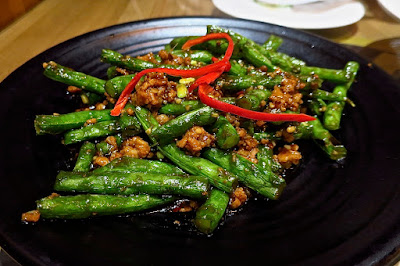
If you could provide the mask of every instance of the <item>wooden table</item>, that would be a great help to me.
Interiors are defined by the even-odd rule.
[[[200,15],[207,16],[230,17],[217,9],[210,0],[137,0],[133,1],[125,0],[70,0],[66,1],[52,0],[44,0],[30,11],[0,32],[0,81],[32,57],[61,42],[84,33],[105,27],[121,23],[138,20],[161,17],[182,16],[195,16]],[[352,25],[335,29],[310,31],[336,42],[348,45],[352,49],[380,66],[395,78],[400,80],[400,21],[392,18],[383,11],[375,0],[363,0],[367,11],[365,17],[357,23]],[[2,260],[0,256],[0,265]]]

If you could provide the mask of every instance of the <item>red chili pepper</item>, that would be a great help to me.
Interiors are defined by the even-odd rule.
[[[212,98],[207,95],[213,88],[207,84],[200,84],[199,86],[198,95],[201,101],[205,104],[215,109],[226,112],[230,113],[235,114],[242,117],[255,120],[270,121],[270,122],[277,121],[293,121],[302,122],[315,120],[316,118],[305,114],[273,113],[258,112],[242,108],[234,105],[219,101],[219,100]]]
[[[189,87],[188,91],[191,92],[197,88],[200,84],[209,84],[215,81],[224,71],[224,69],[222,68],[218,71],[212,72],[205,75],[199,78]]]
[[[212,57],[212,62],[215,63],[221,60],[217,59],[219,58],[214,57]]]
[[[229,71],[231,66],[229,61],[234,49],[234,45],[233,41],[229,35],[225,33],[212,33],[199,38],[187,41],[182,47],[182,49],[188,49],[193,46],[210,40],[223,38],[228,40],[228,47],[222,60],[219,60],[213,57],[213,63],[209,65],[196,69],[187,70],[183,70],[163,68],[159,68],[147,69],[140,72],[134,77],[121,94],[114,108],[111,112],[111,115],[118,116],[126,104],[130,94],[134,89],[139,80],[147,73],[155,72],[164,73],[172,76],[189,77],[199,77],[189,89],[189,91],[192,91],[199,86],[198,95],[203,103],[218,110],[231,113],[250,119],[268,121],[293,121],[302,122],[314,120],[317,118],[303,114],[282,114],[259,112],[249,110],[217,100],[206,95],[214,89],[209,84],[213,82],[225,71]]]
[[[229,60],[233,52],[234,44],[232,40],[228,34],[224,33],[212,33],[199,38],[187,41],[182,47],[184,49],[188,49],[194,45],[207,41],[215,39],[219,39],[224,38],[228,40],[228,47],[226,51],[223,59],[219,61],[203,67],[196,69],[184,70],[161,68],[146,69],[136,74],[135,76],[129,83],[121,94],[111,113],[112,116],[118,116],[128,101],[129,96],[134,89],[141,77],[148,73],[155,72],[164,73],[172,76],[189,77],[196,77],[207,76],[207,74],[216,72],[221,74],[225,71],[229,71],[231,66]],[[203,82],[210,83],[214,81],[219,75],[213,74],[199,81]],[[200,83],[196,83],[191,89],[194,90]]]
[[[121,94],[111,113],[112,116],[118,116],[128,101],[129,96],[134,89],[139,80],[146,74],[155,72],[164,73],[172,76],[189,77],[199,77],[215,72],[219,72],[223,69],[227,69],[227,63],[230,66],[229,62],[224,61],[220,61],[197,69],[184,70],[163,68],[158,68],[146,69],[136,74],[132,80],[130,81]]]
[[[219,39],[226,39],[228,42],[228,46],[223,59],[221,60],[229,61],[232,55],[234,47],[234,43],[230,36],[226,33],[211,33],[204,36],[195,39],[189,40],[185,43],[182,47],[183,50],[189,49],[193,46],[210,40]]]

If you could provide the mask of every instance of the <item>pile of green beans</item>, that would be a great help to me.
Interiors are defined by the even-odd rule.
[[[106,80],[76,71],[52,61],[43,64],[45,76],[55,81],[76,87],[82,100],[82,110],[64,114],[36,115],[34,126],[37,135],[63,135],[62,145],[76,147],[77,155],[72,168],[59,171],[55,179],[53,190],[67,195],[54,194],[36,201],[36,209],[43,218],[78,219],[96,216],[143,212],[173,206],[179,200],[185,199],[199,202],[193,223],[200,233],[211,235],[224,218],[235,190],[240,186],[247,187],[251,193],[266,197],[271,200],[278,200],[287,185],[282,177],[285,170],[276,158],[277,147],[288,142],[278,130],[287,130],[292,136],[291,144],[300,139],[310,139],[333,161],[344,160],[348,151],[334,136],[334,131],[339,129],[346,102],[355,105],[348,97],[348,92],[355,81],[359,66],[357,62],[349,62],[341,69],[331,69],[307,65],[304,61],[278,51],[284,39],[271,34],[263,44],[258,44],[242,35],[210,24],[207,28],[207,33],[228,33],[235,43],[230,72],[225,73],[212,84],[223,92],[224,97],[219,100],[253,111],[265,111],[274,89],[282,85],[284,76],[275,73],[280,71],[301,81],[305,87],[300,91],[303,99],[302,109],[315,116],[316,120],[307,122],[273,122],[260,126],[256,121],[240,119],[240,126],[258,143],[256,161],[249,160],[237,153],[238,145],[243,141],[237,127],[226,114],[205,105],[189,95],[172,103],[164,103],[156,111],[144,106],[136,106],[134,102],[129,102],[119,117],[111,116],[110,112],[113,107],[112,97],[115,101],[138,71],[153,68],[194,69],[211,63],[224,54],[228,44],[226,40],[213,40],[194,46],[191,51],[181,50],[183,44],[196,36],[177,37],[164,47],[171,56],[190,58],[191,65],[171,65],[163,64],[160,56],[154,54],[154,60],[150,62],[108,49],[102,49],[101,60],[109,65]],[[109,136],[113,136],[118,147],[129,137],[139,136],[150,143],[152,153],[156,155],[148,160],[124,156],[115,159],[103,166],[98,167],[93,163],[97,155],[111,155],[115,147],[105,140]],[[195,155],[188,153],[175,142],[194,126],[202,127],[215,138],[215,143]],[[154,112],[172,117],[167,123],[160,124],[154,116]],[[106,102],[105,109],[93,109],[94,103]],[[335,85],[333,90],[325,90],[325,81]]]

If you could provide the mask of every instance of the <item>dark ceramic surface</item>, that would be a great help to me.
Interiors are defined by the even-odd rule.
[[[37,56],[19,68],[0,84],[1,107],[0,118],[2,125],[1,135],[0,184],[0,245],[22,264],[63,265],[123,265],[162,264],[189,265],[242,264],[251,265],[257,263],[272,265],[337,265],[372,264],[387,260],[400,245],[399,144],[396,131],[400,113],[398,102],[400,89],[388,75],[355,54],[339,45],[303,32],[267,24],[242,20],[199,17],[201,18],[172,18],[141,21],[110,27],[69,40]],[[224,223],[211,238],[197,234],[191,225],[189,215],[154,213],[148,215],[131,215],[127,217],[106,217],[75,221],[44,221],[28,225],[20,223],[20,213],[33,209],[35,200],[50,194],[57,170],[70,169],[69,150],[62,145],[57,137],[35,135],[33,124],[34,115],[71,112],[75,107],[65,94],[65,86],[42,76],[42,62],[52,60],[80,71],[104,78],[107,65],[99,61],[101,48],[110,48],[126,54],[137,55],[159,50],[174,37],[188,35],[204,35],[206,24],[214,24],[232,29],[258,42],[264,42],[271,33],[284,37],[282,51],[305,60],[308,64],[341,69],[348,60],[355,60],[361,63],[360,75],[349,96],[357,103],[357,108],[347,108],[340,132],[335,133],[348,148],[349,155],[343,166],[331,162],[313,145],[303,144],[304,159],[301,165],[288,176],[288,186],[280,201],[270,202],[262,199],[252,200],[241,210],[225,219]],[[180,226],[174,224],[175,219],[181,221]]]

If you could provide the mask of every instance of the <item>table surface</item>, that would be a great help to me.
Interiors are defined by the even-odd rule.
[[[0,82],[21,65],[38,54],[59,43],[84,33],[109,26],[127,22],[151,18],[181,16],[200,16],[231,17],[217,9],[210,0],[137,0],[133,1],[125,0],[101,0],[97,1],[85,0],[70,0],[66,1],[52,0],[44,0],[34,8],[5,28],[0,33]],[[400,80],[400,21],[387,14],[375,0],[362,0],[366,8],[366,13],[363,19],[352,25],[333,29],[308,31],[339,43],[346,45],[357,53],[367,58],[385,70],[394,78]],[[0,248],[0,266],[16,265],[11,259],[7,258]]]

